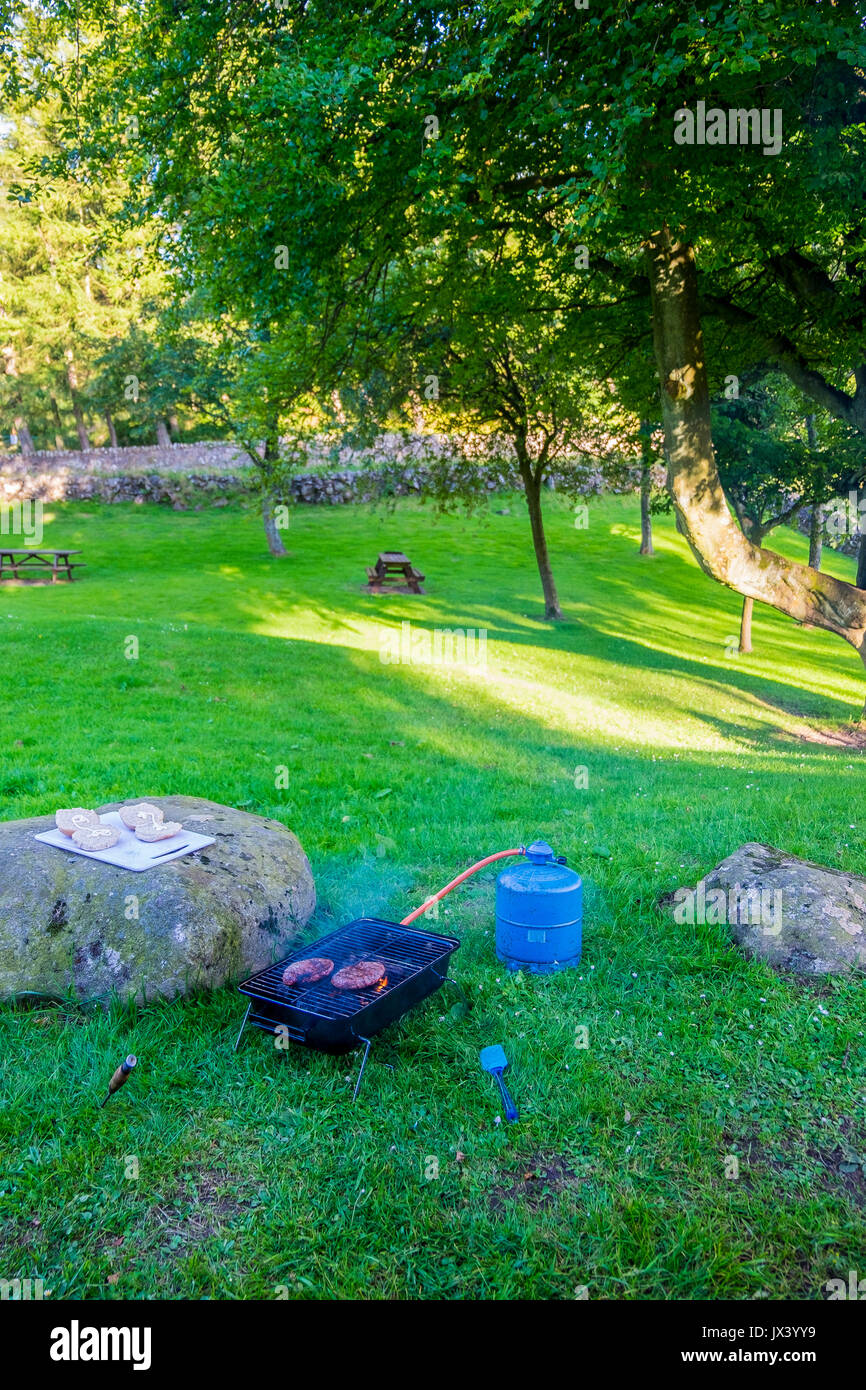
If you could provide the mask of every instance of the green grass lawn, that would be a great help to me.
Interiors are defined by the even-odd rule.
[[[494,958],[493,869],[447,898],[437,928],[463,941],[451,967],[475,1005],[467,1015],[444,990],[377,1040],[358,1103],[351,1105],[353,1059],[276,1048],[259,1032],[231,1052],[244,1004],[233,990],[139,1010],[0,1011],[0,1277],[41,1277],[56,1297],[296,1297],[575,1298],[820,1298],[825,1280],[866,1268],[866,1082],[863,981],[799,984],[741,959],[718,926],[679,927],[656,906],[659,895],[695,879],[748,839],[864,874],[863,768],[858,750],[814,741],[854,717],[863,703],[863,666],[841,641],[758,607],[752,657],[732,657],[740,601],[702,576],[669,519],[656,524],[656,558],[640,559],[635,499],[593,502],[587,531],[559,499],[548,499],[550,543],[567,622],[545,625],[523,506],[513,497],[493,503],[510,511],[466,522],[406,502],[391,516],[360,507],[294,509],[286,560],[269,559],[254,511],[82,505],[53,506],[44,544],[82,547],[88,567],[76,586],[0,589],[3,695],[0,813],[6,819],[121,798],[187,792],[280,818],[302,838],[320,893],[311,937],[364,912],[398,919],[476,857],[542,835],[585,876],[584,958],[579,969],[552,977],[509,976]],[[487,628],[487,669],[382,664],[382,635],[406,618],[416,627]],[[364,568],[382,548],[404,548],[428,577],[424,597],[363,595]],[[478,1068],[478,1048],[505,1044],[521,1123],[501,1125],[494,1085]],[[96,1108],[118,1059],[131,1050],[141,1059],[132,1081],[103,1111]],[[806,541],[787,532],[774,545],[805,559]],[[853,563],[831,555],[830,568],[852,579]],[[728,1155],[739,1157],[739,1179],[725,1178]],[[279,766],[289,768],[289,788],[274,788]]]

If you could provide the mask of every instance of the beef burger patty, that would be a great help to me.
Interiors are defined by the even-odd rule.
[[[333,975],[330,983],[336,988],[346,990],[361,990],[372,986],[379,982],[385,974],[385,964],[375,961],[361,961],[343,968]]]
[[[283,983],[288,986],[292,986],[301,982],[312,983],[327,977],[334,970],[334,962],[327,958],[319,957],[305,959],[293,962],[287,967],[283,974]]]

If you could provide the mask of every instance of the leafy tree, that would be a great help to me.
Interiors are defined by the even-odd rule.
[[[562,618],[544,527],[542,500],[546,480],[571,497],[595,490],[599,455],[610,451],[609,433],[618,434],[631,422],[609,383],[599,380],[599,345],[593,338],[592,303],[576,272],[562,276],[552,253],[530,260],[513,229],[474,234],[456,219],[419,253],[394,256],[356,340],[350,365],[342,364],[340,400],[355,399],[354,416],[405,423],[408,410],[428,430],[476,438],[483,460],[505,446],[507,463],[515,461],[525,494],[547,619]],[[461,485],[467,498],[475,496],[476,481],[470,475],[449,474],[450,497]],[[354,392],[348,388],[360,372]]]
[[[560,246],[567,266],[575,246],[586,245],[589,271],[607,284],[610,311],[620,324],[625,303],[643,337],[652,323],[672,492],[680,524],[702,566],[720,582],[840,635],[864,652],[866,597],[858,589],[751,545],[727,507],[713,455],[709,394],[759,361],[778,364],[811,400],[862,432],[866,427],[866,262],[862,197],[864,31],[862,4],[846,0],[820,7],[807,0],[745,0],[683,10],[643,0],[613,10],[556,8],[537,0],[482,0],[425,10],[393,4],[329,6],[300,0],[277,12],[221,3],[190,13],[161,0],[121,12],[88,70],[99,73],[100,91],[82,93],[87,149],[103,159],[115,149],[118,117],[132,109],[142,124],[137,170],[143,192],[182,218],[184,255],[206,261],[210,282],[253,323],[271,325],[295,314],[348,351],[398,250],[431,244],[426,218],[438,216],[488,234],[498,226],[520,227],[521,245]],[[719,110],[710,137],[678,144],[684,108],[692,118]],[[276,245],[284,246],[291,275],[274,275]]]
[[[151,391],[153,411],[165,411],[169,402],[183,404],[190,413],[207,422],[222,437],[234,440],[249,457],[259,489],[265,534],[271,554],[278,558],[287,554],[280,531],[287,522],[284,503],[291,477],[306,461],[306,439],[316,426],[304,384],[304,364],[309,356],[308,339],[294,321],[276,329],[252,328],[225,312],[218,321],[211,310],[211,299],[205,284],[166,309],[153,326],[156,360]]]
[[[523,479],[547,616],[561,616],[544,531],[540,489],[552,464],[579,487],[580,469],[566,469],[580,434],[611,412],[608,382],[614,363],[628,350],[627,313],[608,317],[606,338],[598,336],[598,285],[587,273],[584,255],[537,231],[537,211],[505,221],[479,216],[478,199],[461,194],[475,172],[452,169],[436,118],[423,116],[431,101],[417,50],[397,61],[422,83],[407,105],[382,60],[391,46],[391,28],[426,47],[436,34],[429,14],[404,21],[386,13],[385,32],[368,31],[359,12],[353,19],[348,54],[341,56],[346,38],[330,11],[262,12],[238,27],[228,6],[166,30],[159,3],[125,20],[131,27],[120,40],[113,33],[108,68],[116,74],[112,96],[128,104],[108,120],[95,100],[88,105],[90,157],[113,156],[155,209],[184,229],[172,251],[182,283],[206,297],[216,317],[226,316],[259,341],[304,337],[306,352],[292,381],[279,372],[266,383],[275,419],[290,417],[311,394],[322,404],[338,385],[344,402],[363,381],[387,380],[379,419],[422,394],[431,423],[507,433]],[[118,142],[116,131],[135,117],[137,142]],[[366,149],[375,180],[358,168],[358,142]],[[195,106],[176,93],[186,94],[197,69]],[[427,377],[440,383],[435,400],[422,387]],[[135,98],[146,89],[150,94],[146,109]]]
[[[114,433],[113,413],[123,408],[124,394],[99,395],[93,380],[95,360],[112,344],[135,335],[134,324],[144,302],[162,292],[164,277],[160,268],[145,252],[146,231],[121,224],[124,187],[117,179],[95,179],[71,165],[63,139],[63,120],[57,96],[37,95],[10,113],[0,135],[0,179],[5,195],[0,202],[0,288],[3,351],[6,364],[3,398],[24,442],[66,445],[66,414],[70,411],[79,448],[89,448],[93,408],[104,414],[110,435]]]

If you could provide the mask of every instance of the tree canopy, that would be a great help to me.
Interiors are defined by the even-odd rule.
[[[644,418],[650,352],[661,390],[672,496],[699,563],[723,582],[836,632],[864,651],[866,600],[860,591],[756,549],[729,515],[713,454],[709,395],[757,367],[776,366],[817,408],[866,434],[866,297],[862,163],[866,133],[866,40],[863,3],[761,0],[667,8],[656,1],[564,7],[536,0],[477,0],[424,7],[290,0],[267,6],[218,0],[190,9],[171,0],[148,0],[116,11],[106,0],[42,0],[47,40],[15,38],[7,89],[18,99],[28,85],[57,95],[66,147],[58,163],[121,179],[139,215],[149,218],[176,293],[232,348],[233,381],[266,383],[266,413],[276,427],[300,405],[344,391],[347,401],[406,398],[428,375],[445,379],[439,405],[509,422],[514,440],[532,419],[540,439],[593,401],[586,383],[612,380],[618,401]],[[254,416],[265,386],[241,392],[240,414]],[[520,361],[521,410],[501,363]]]

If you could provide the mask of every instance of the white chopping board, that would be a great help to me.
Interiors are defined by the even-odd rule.
[[[100,823],[120,831],[120,839],[113,847],[100,851],[87,851],[78,846],[71,838],[56,828],[36,835],[35,839],[58,849],[117,866],[138,873],[216,843],[214,838],[184,829],[173,837],[150,843],[137,839],[133,831],[126,827],[117,812],[107,812],[99,817]]]

